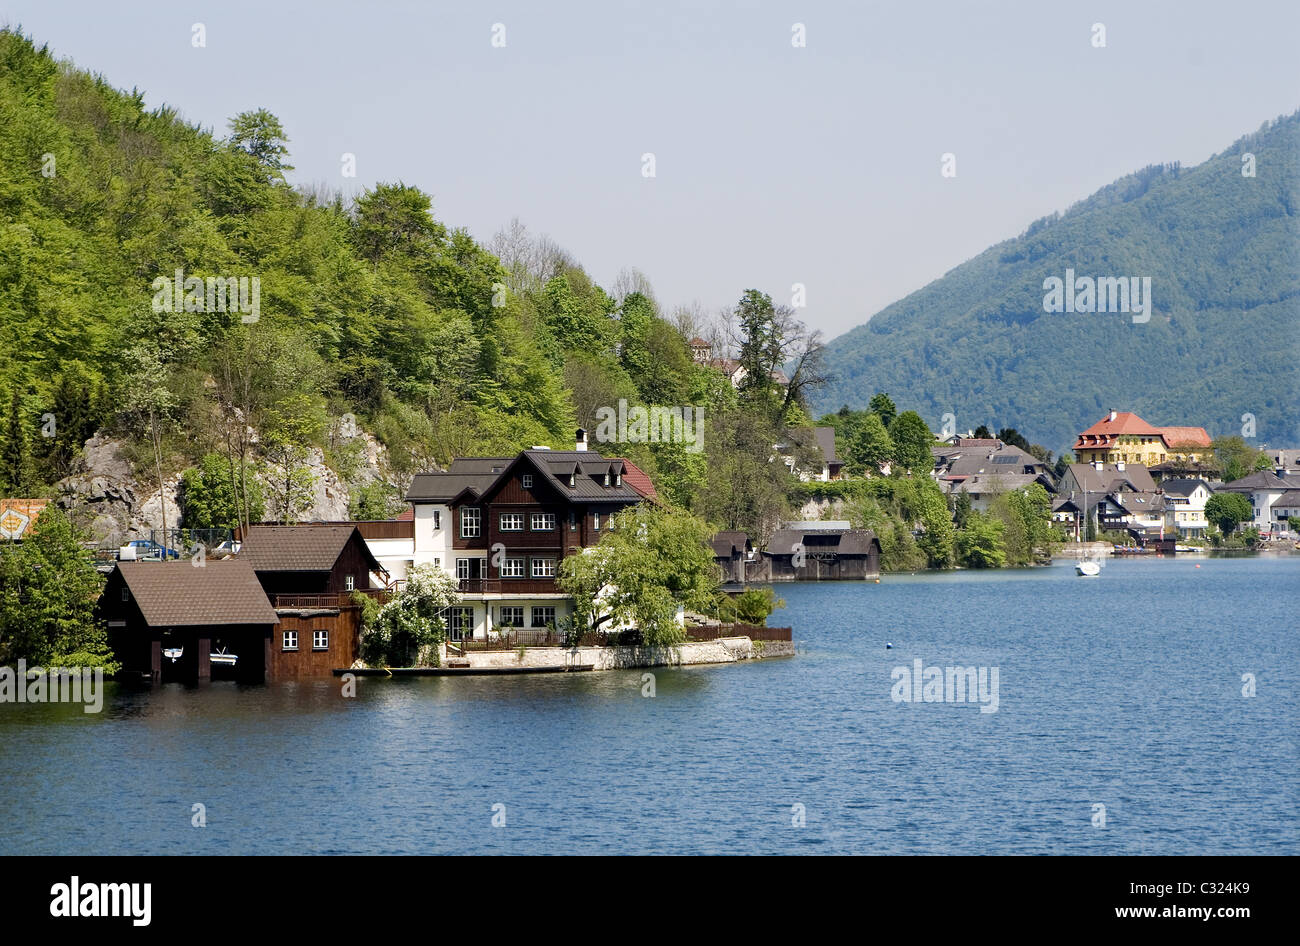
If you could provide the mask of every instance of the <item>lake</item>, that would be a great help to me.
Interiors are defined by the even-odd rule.
[[[1300,766],[1297,751],[1300,557],[1110,560],[1096,579],[1077,579],[1069,562],[1035,570],[888,576],[879,584],[805,584],[777,586],[786,606],[770,623],[794,626],[798,657],[654,672],[654,697],[643,696],[643,671],[488,678],[360,679],[356,699],[344,699],[337,680],[255,687],[216,683],[197,689],[168,684],[153,691],[112,686],[102,714],[67,705],[0,704],[0,854],[579,853],[1300,854]],[[970,702],[894,702],[892,669],[922,665],[997,668],[997,712]],[[191,827],[195,804],[203,804],[207,827]],[[1255,696],[1242,696],[1246,673],[1255,675]]]

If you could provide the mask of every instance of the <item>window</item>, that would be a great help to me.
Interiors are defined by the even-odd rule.
[[[451,607],[448,622],[451,641],[460,641],[473,635],[473,607]]]
[[[440,510],[434,510],[433,515],[433,528],[436,532],[441,529],[441,515]]]
[[[345,591],[351,592],[351,591],[355,590],[355,576],[351,575],[345,575]]]
[[[516,628],[523,627],[523,619],[524,611],[523,607],[508,606],[500,608],[500,617],[499,626],[504,627],[512,627]]]
[[[501,531],[522,531],[524,527],[524,515],[521,513],[502,513],[499,519]]]
[[[533,484],[533,478],[531,474],[523,474],[521,477],[521,486],[525,489],[531,489]]]
[[[532,571],[531,573],[533,578],[551,578],[555,576],[556,572],[556,560],[552,558],[534,558],[532,561]]]
[[[570,531],[576,531],[577,528],[576,515],[574,511],[570,510],[568,518]]]
[[[481,536],[481,510],[476,507],[463,507],[461,511],[461,538],[474,538]]]
[[[298,651],[298,631],[283,631],[282,646],[283,651]]]
[[[555,609],[552,605],[545,607],[533,607],[531,610],[531,626],[536,627],[545,627],[549,625],[553,625],[555,621]]]
[[[556,526],[556,517],[554,513],[533,513],[531,517],[531,529],[534,531],[554,531]]]
[[[607,487],[611,485],[611,480],[610,471],[604,472],[603,485]]]
[[[463,580],[468,580],[471,576],[471,565],[472,559],[464,558],[458,558],[456,561],[456,574],[458,579]]]
[[[433,564],[436,568],[441,566],[441,560],[438,556],[433,559]]]
[[[593,512],[593,528],[595,532],[600,530],[600,512]]]
[[[522,558],[503,558],[500,570],[500,574],[502,578],[523,578],[525,575],[525,560]]]
[[[327,650],[329,645],[329,634],[328,630],[321,629],[313,631],[313,650]]]
[[[121,598],[122,602],[129,602],[130,598],[130,591],[128,587],[124,586],[121,590]]]

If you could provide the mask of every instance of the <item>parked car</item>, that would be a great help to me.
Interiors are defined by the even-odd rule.
[[[152,540],[138,539],[129,542],[119,548],[117,557],[121,561],[161,561],[165,557],[169,559],[180,559],[180,554],[176,550],[164,547]]]

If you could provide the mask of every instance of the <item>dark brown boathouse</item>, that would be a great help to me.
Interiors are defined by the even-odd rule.
[[[232,673],[239,680],[263,682],[271,662],[272,633],[280,622],[250,564],[237,560],[209,561],[198,567],[188,559],[174,562],[120,562],[109,577],[97,607],[108,626],[110,642],[128,672],[140,672],[155,682],[174,681],[194,682],[212,679],[214,652],[238,655]]]

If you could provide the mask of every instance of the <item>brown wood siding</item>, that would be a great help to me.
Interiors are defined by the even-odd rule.
[[[271,681],[330,676],[333,669],[349,667],[357,659],[359,640],[359,608],[350,607],[340,609],[337,613],[306,616],[280,612],[280,623],[273,632],[270,643],[270,662],[268,677]],[[329,632],[329,647],[320,651],[312,649],[312,631],[325,630]],[[285,651],[283,647],[283,631],[296,631],[298,635],[298,651]]]
[[[369,551],[360,533],[354,532],[344,547],[334,565],[323,588],[318,590],[326,592],[346,592],[346,576],[351,575],[355,578],[355,589],[369,589],[373,586],[370,578]],[[295,589],[282,589],[282,593],[292,593]],[[305,593],[317,590],[304,588],[300,590]]]

